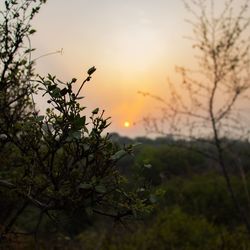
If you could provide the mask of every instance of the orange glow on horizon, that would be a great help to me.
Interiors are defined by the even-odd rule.
[[[135,127],[135,123],[145,117],[152,115],[156,116],[160,113],[159,104],[150,98],[139,95],[138,91],[151,93],[153,95],[158,95],[164,98],[169,92],[166,78],[170,78],[174,82],[176,74],[173,65],[190,66],[191,51],[189,54],[190,45],[183,42],[182,36],[189,34],[183,21],[185,9],[180,1],[162,1],[156,5],[151,0],[141,1],[113,1],[95,3],[95,1],[78,1],[73,5],[68,0],[55,0],[48,3],[40,13],[38,18],[33,21],[38,32],[33,38],[32,46],[38,50],[34,53],[34,58],[63,47],[64,54],[43,58],[37,62],[37,71],[42,75],[53,74],[63,81],[74,78],[79,79],[74,85],[74,91],[78,90],[87,75],[87,70],[94,65],[98,69],[93,75],[91,81],[86,83],[80,94],[85,97],[79,103],[90,111],[98,107],[105,110],[106,116],[111,116],[113,122],[108,129],[112,132],[117,132],[132,136],[144,134],[144,129],[140,123]],[[43,97],[39,97],[39,109],[47,105]],[[74,18],[64,19],[70,10],[74,14]],[[82,9],[89,9],[83,16]],[[88,33],[79,31],[79,27]],[[60,5],[60,12],[56,11]]]

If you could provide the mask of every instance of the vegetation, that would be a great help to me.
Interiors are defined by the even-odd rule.
[[[91,80],[96,68],[91,67],[82,83],[78,85],[75,78],[65,82],[50,74],[46,77],[36,75],[34,62],[31,58],[32,49],[29,37],[35,32],[30,23],[45,1],[41,0],[6,0],[0,14],[0,189],[0,249],[176,249],[180,250],[207,249],[250,249],[249,231],[250,185],[250,163],[249,142],[243,130],[234,126],[237,113],[236,102],[249,88],[247,72],[249,45],[245,39],[244,33],[249,25],[249,19],[244,17],[248,8],[245,1],[237,16],[233,18],[231,7],[234,1],[227,0],[220,19],[215,18],[212,7],[211,20],[207,14],[206,1],[190,1],[194,6],[186,5],[198,20],[194,25],[194,30],[197,37],[195,46],[201,53],[200,67],[205,81],[197,81],[187,75],[187,71],[181,67],[183,79],[182,86],[185,86],[191,97],[191,106],[186,106],[176,91],[171,91],[173,104],[169,105],[161,98],[157,98],[171,109],[164,109],[164,120],[171,121],[168,133],[159,130],[157,119],[146,119],[147,129],[165,136],[154,140],[147,138],[138,138],[134,140],[114,134],[106,134],[105,130],[109,125],[109,120],[98,107],[88,114],[78,101],[84,101],[82,94],[85,85]],[[37,94],[48,97],[48,108],[45,114],[38,113],[33,97]],[[191,135],[180,130],[175,121],[191,121]],[[228,94],[224,104],[216,103],[220,92]],[[197,125],[207,125],[202,134],[198,134]],[[200,102],[205,94],[206,102]],[[186,120],[182,116],[191,118]]]
[[[1,11],[0,38],[0,73],[1,77],[0,88],[0,158],[1,165],[0,178],[1,208],[1,229],[0,238],[1,242],[13,235],[25,232],[19,231],[17,226],[19,218],[30,208],[33,212],[33,228],[29,228],[28,234],[32,234],[36,237],[44,215],[57,224],[57,218],[61,212],[71,215],[80,210],[84,213],[90,214],[94,213],[111,217],[118,221],[124,217],[142,213],[151,209],[151,205],[147,198],[148,193],[138,195],[131,188],[125,191],[126,180],[119,172],[116,165],[117,161],[125,155],[131,153],[133,146],[118,148],[110,139],[110,135],[102,133],[109,125],[109,118],[104,118],[104,112],[97,108],[93,110],[89,117],[84,113],[85,107],[80,107],[81,91],[85,83],[89,82],[96,68],[92,67],[87,72],[87,77],[77,89],[75,78],[68,82],[62,82],[54,76],[42,77],[35,76],[34,62],[30,59],[32,51],[29,38],[35,31],[31,27],[30,23],[44,1],[29,0],[21,1],[6,0],[4,4],[5,9]],[[48,96],[49,107],[44,116],[38,113],[32,96],[39,91]]]
[[[250,25],[249,10],[249,0],[237,1],[237,8],[234,0],[224,1],[224,6],[221,10],[219,4],[212,0],[202,1],[189,0],[184,2],[191,17],[188,21],[192,27],[193,33],[192,37],[193,47],[196,51],[197,69],[192,69],[181,67],[176,68],[178,72],[181,76],[182,80],[178,90],[170,81],[169,97],[165,99],[161,97],[152,96],[163,104],[162,108],[163,112],[161,119],[145,118],[145,126],[148,131],[163,135],[170,135],[176,138],[181,138],[198,141],[203,144],[213,145],[214,149],[211,152],[195,148],[195,150],[215,161],[220,168],[226,181],[228,191],[237,212],[248,229],[250,234],[250,218],[248,212],[247,204],[241,204],[238,199],[234,189],[228,172],[227,155],[232,155],[231,164],[235,165],[242,177],[242,182],[245,182],[245,174],[240,161],[240,156],[235,153],[237,144],[231,143],[231,140],[249,140],[249,125],[247,117],[247,113],[243,111],[249,101],[248,95],[250,87],[249,76],[249,62],[250,51],[248,34]],[[249,192],[245,189],[246,197]]]
[[[132,175],[139,175],[146,178],[152,189],[157,189],[150,197],[151,201],[155,202],[155,210],[150,214],[142,219],[138,216],[132,220],[124,220],[120,223],[102,217],[84,213],[80,210],[72,215],[60,214],[58,222],[63,230],[55,231],[52,222],[45,218],[41,223],[38,242],[41,249],[51,249],[51,246],[63,249],[180,249],[250,249],[250,242],[248,233],[244,224],[238,215],[227,191],[227,187],[222,174],[218,174],[218,170],[210,160],[199,155],[198,160],[192,161],[198,156],[196,152],[179,148],[180,141],[172,141],[159,139],[151,140],[147,139],[147,144],[140,145],[135,151],[135,157],[119,161],[119,169],[128,168],[128,160],[130,167],[126,174],[128,179],[133,179]],[[238,200],[243,204],[249,204],[246,198],[241,178],[233,168],[229,168],[229,174]],[[32,229],[35,211],[31,208],[19,218],[18,227],[27,232]],[[122,144],[128,140],[132,143],[143,141],[144,137],[133,140],[115,135],[116,141]],[[32,249],[34,245],[32,238],[27,236],[23,239],[24,249]],[[249,157],[244,160],[248,188],[250,187],[249,164]],[[145,167],[140,169],[138,165],[145,153],[149,154]],[[164,150],[166,158],[162,157],[162,161],[166,160],[165,168],[158,160],[158,156],[162,154]],[[247,144],[238,142],[242,150],[250,150]],[[189,171],[176,171],[176,169],[181,170],[184,162]],[[175,161],[175,155],[182,155],[181,161]],[[173,159],[172,163],[176,168],[172,167],[169,158]],[[142,187],[138,192],[143,193]],[[180,142],[184,144],[191,142]]]

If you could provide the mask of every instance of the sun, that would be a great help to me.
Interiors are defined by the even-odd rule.
[[[124,127],[127,128],[131,127],[130,126],[130,122],[126,121],[124,123]]]

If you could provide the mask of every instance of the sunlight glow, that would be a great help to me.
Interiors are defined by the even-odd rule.
[[[127,128],[131,127],[130,126],[130,122],[126,121],[124,123],[124,127]]]

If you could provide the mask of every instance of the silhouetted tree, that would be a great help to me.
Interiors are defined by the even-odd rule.
[[[80,105],[79,100],[83,98],[80,93],[85,83],[89,82],[96,68],[92,67],[87,72],[87,76],[78,89],[75,78],[68,82],[63,82],[52,76],[35,78],[34,63],[31,59],[32,50],[29,37],[36,31],[32,29],[30,22],[45,1],[31,0],[6,0],[3,8],[0,12],[0,146],[0,197],[1,201],[0,224],[0,241],[12,233],[17,233],[15,226],[18,219],[29,206],[37,209],[37,223],[33,231],[28,233],[37,234],[43,216],[47,216],[54,222],[54,211],[65,211],[73,213],[77,210],[81,209],[89,214],[94,213],[109,216],[116,220],[150,209],[151,205],[143,195],[138,196],[136,192],[126,190],[126,180],[119,172],[116,166],[117,161],[132,151],[132,146],[127,146],[120,150],[111,140],[109,134],[103,135],[104,130],[109,126],[109,118],[104,118],[104,112],[96,108],[89,117],[84,113],[85,108]],[[33,95],[39,91],[48,96],[48,108],[45,115],[40,115],[33,100]],[[77,89],[74,93],[73,89]]]
[[[169,96],[166,98],[159,97],[148,93],[141,93],[152,97],[162,104],[162,116],[159,118],[148,117],[144,119],[145,125],[148,132],[152,132],[164,135],[172,135],[176,138],[183,138],[213,145],[217,153],[211,153],[203,151],[200,152],[213,159],[218,163],[225,178],[228,190],[230,194],[238,214],[241,218],[250,232],[250,217],[243,205],[239,203],[235,195],[227,168],[235,165],[240,169],[247,196],[248,194],[247,186],[244,180],[244,172],[240,164],[240,158],[235,154],[232,141],[249,139],[249,131],[248,114],[243,110],[247,108],[248,95],[250,84],[250,46],[248,34],[250,22],[248,0],[240,1],[228,0],[224,1],[224,7],[220,12],[220,6],[212,0],[191,0],[184,2],[187,9],[193,17],[188,21],[191,25],[193,29],[193,37],[192,35],[193,46],[198,52],[196,57],[197,61],[197,69],[193,70],[182,67],[177,67],[177,72],[181,74],[182,81],[179,87],[173,84],[169,80]],[[226,154],[230,156],[230,161],[226,161]]]

